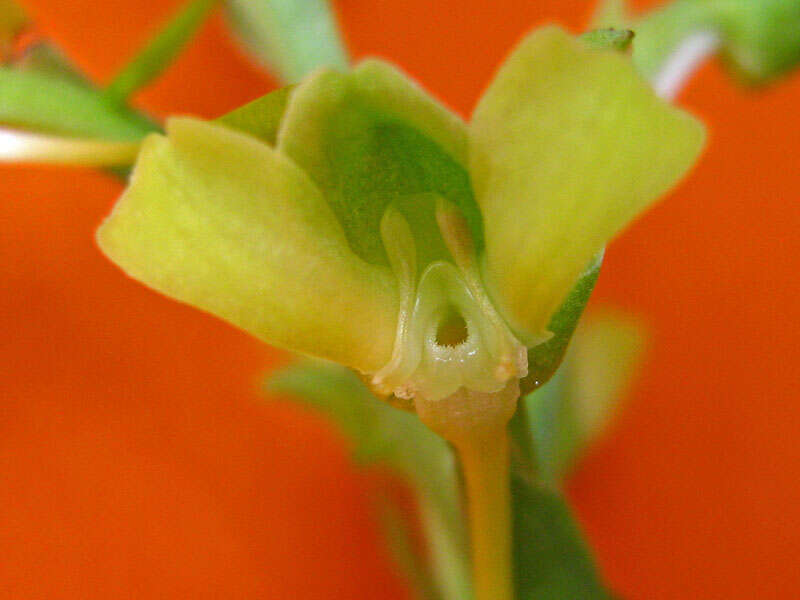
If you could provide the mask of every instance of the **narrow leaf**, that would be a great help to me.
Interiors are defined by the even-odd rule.
[[[560,371],[548,384],[526,398],[524,402],[529,414],[530,428],[534,440],[537,471],[542,480],[558,485],[569,473],[589,445],[605,432],[624,399],[625,393],[640,363],[645,335],[638,321],[627,315],[605,312],[592,315],[578,328]]]
[[[471,598],[465,534],[454,455],[445,442],[421,423],[416,415],[399,410],[376,398],[353,372],[333,364],[307,362],[291,366],[273,375],[267,382],[269,390],[290,394],[326,415],[345,433],[352,444],[356,460],[364,464],[385,464],[394,468],[411,482],[418,493],[421,515],[430,546],[437,582],[445,597],[462,600]]]
[[[144,117],[128,109],[114,106],[105,99],[101,92],[75,81],[41,72],[16,70],[0,66],[0,123],[11,125],[48,133],[93,137],[110,140],[131,141],[139,140],[149,132],[157,129],[156,125]]]
[[[112,102],[122,103],[135,92],[149,83],[166,69],[200,26],[216,3],[216,0],[192,0],[186,4],[114,78],[105,91],[107,96]]]
[[[335,18],[326,0],[227,0],[226,8],[233,29],[253,56],[286,83],[296,83],[314,69],[324,66],[346,68],[348,64],[348,57],[339,33]]]
[[[547,342],[534,346],[528,350],[528,376],[520,381],[521,391],[523,395],[545,384],[553,375],[561,363],[570,340],[594,288],[602,263],[603,253],[593,259],[589,266],[580,277],[561,306],[551,319],[547,328],[553,335]]]
[[[517,600],[608,600],[609,596],[600,579],[586,543],[562,495],[548,488],[532,483],[524,477],[512,476],[514,575]]]

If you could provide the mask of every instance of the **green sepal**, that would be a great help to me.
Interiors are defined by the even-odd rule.
[[[106,100],[102,92],[75,80],[66,77],[33,70],[24,71],[0,66],[0,123],[21,127],[41,132],[123,141],[133,141],[141,139],[148,133],[158,129],[150,120],[126,108],[116,106]]]
[[[173,61],[204,21],[210,11],[216,5],[216,0],[189,0],[176,14],[129,62],[111,81],[105,91],[106,97],[114,103],[123,103],[133,94],[161,74]]]
[[[473,196],[468,173],[463,163],[466,153],[466,134],[463,123],[458,117],[436,102],[396,69],[385,63],[369,59],[348,73],[322,69],[299,84],[293,92],[278,135],[277,147],[305,170],[320,188],[343,227],[349,243],[354,252],[370,263],[385,265],[389,264],[380,234],[380,221],[390,204],[402,214],[417,239],[418,264],[422,268],[435,260],[449,260],[450,256],[440,235],[435,215],[435,193],[457,205],[467,221],[478,249],[482,248],[481,217]]]
[[[272,146],[276,144],[277,134],[292,91],[295,86],[286,86],[269,93],[238,108],[218,118],[216,122],[251,135]]]
[[[296,83],[316,68],[324,66],[346,68],[349,60],[337,26],[336,19],[327,0],[226,0],[226,11],[233,30],[254,57],[286,83]]]
[[[601,581],[588,547],[576,522],[562,494],[512,472],[513,546],[515,600],[610,600],[609,593]]]
[[[562,361],[570,341],[586,306],[596,283],[602,265],[603,253],[593,258],[590,265],[580,277],[559,309],[550,320],[547,329],[552,333],[552,337],[545,342],[528,349],[528,375],[520,381],[521,394],[525,395],[547,383],[559,367]]]
[[[357,463],[385,465],[396,470],[413,485],[418,495],[422,519],[434,567],[434,577],[444,598],[467,599],[471,597],[467,544],[464,526],[455,455],[446,442],[421,423],[414,414],[395,408],[376,398],[353,372],[334,364],[319,362],[301,362],[279,371],[268,378],[266,383],[269,391],[289,394],[330,418],[348,438]]]
[[[167,122],[167,137],[153,134],[145,140],[129,186],[96,236],[102,250],[132,277],[167,295],[214,314],[269,343],[296,351],[333,360],[365,372],[374,372],[389,360],[394,342],[398,305],[396,284],[389,270],[365,263],[350,251],[340,226],[318,189],[304,172],[283,155],[251,136],[218,124],[187,118],[173,118]]]
[[[591,49],[559,29],[551,27],[535,31],[511,54],[478,104],[470,124],[470,175],[483,217],[486,245],[484,278],[500,311],[523,341],[546,338],[548,324],[591,259],[625,225],[674,184],[694,163],[704,143],[704,129],[698,121],[658,99],[651,88],[636,72],[629,59],[620,52]]]

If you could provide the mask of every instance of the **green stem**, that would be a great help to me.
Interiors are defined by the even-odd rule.
[[[473,564],[473,575],[476,600],[513,600],[511,541],[510,462],[508,434],[504,425],[491,431],[461,442],[457,447],[462,464],[466,486]]]

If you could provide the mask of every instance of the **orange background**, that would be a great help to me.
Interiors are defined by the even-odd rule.
[[[371,523],[366,490],[371,481],[350,466],[342,439],[325,422],[285,401],[264,402],[256,391],[260,373],[286,358],[212,318],[162,298],[123,277],[93,246],[92,232],[120,191],[119,183],[89,171],[9,167],[0,172],[0,598],[407,598]],[[799,326],[800,186],[800,77],[758,94],[738,92],[714,64],[704,68],[680,100],[710,124],[710,147],[691,179],[611,246],[594,302],[612,304],[646,316],[652,325],[651,354],[628,407],[610,438],[597,445],[568,488],[609,580],[627,598],[790,598],[800,591],[800,464],[797,344]],[[509,46],[532,25],[554,19],[577,29],[584,25],[592,3],[575,1],[459,2],[342,0],[336,5],[354,55],[379,54],[397,61],[460,112],[467,113]],[[42,29],[57,39],[87,72],[104,82],[178,2],[27,0]],[[240,55],[216,17],[164,78],[138,98],[142,105],[159,113],[186,112],[212,117],[275,87]]]

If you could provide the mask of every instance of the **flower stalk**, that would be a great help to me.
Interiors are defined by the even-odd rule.
[[[472,550],[474,588],[476,600],[509,600],[513,598],[510,484],[510,467],[508,434],[504,425],[462,442],[457,447],[463,470],[466,486],[469,526]]]
[[[509,600],[513,598],[510,478],[510,457],[507,425],[516,408],[519,397],[519,381],[513,378],[500,392],[482,393],[463,389],[447,398],[435,401],[418,398],[415,404],[418,414],[423,423],[450,442],[456,448],[464,476],[472,558],[473,583],[476,600]]]

